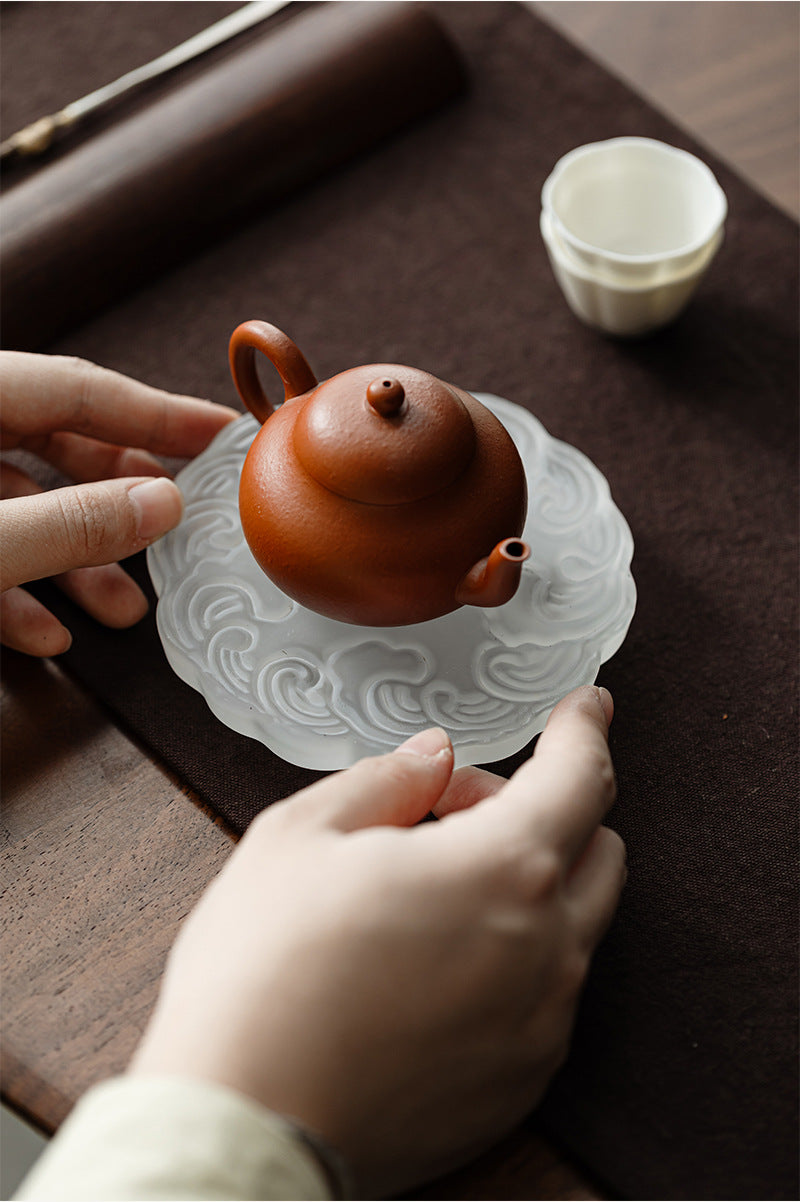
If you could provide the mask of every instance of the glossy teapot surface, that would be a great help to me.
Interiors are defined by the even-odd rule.
[[[392,626],[428,621],[466,604],[494,606],[506,603],[516,590],[528,548],[520,539],[526,516],[526,482],[520,457],[503,424],[471,395],[420,370],[396,364],[375,364],[353,368],[318,384],[303,355],[285,334],[264,322],[250,320],[237,328],[230,341],[231,374],[242,398],[262,424],[247,455],[240,480],[239,505],[244,536],[259,566],[284,592],[305,607],[341,621],[368,626]],[[255,366],[256,351],[265,354],[277,368],[285,388],[285,403],[273,410],[262,389]]]

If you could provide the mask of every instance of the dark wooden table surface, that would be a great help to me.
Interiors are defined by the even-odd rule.
[[[7,652],[2,672],[2,830],[5,854],[2,935],[3,1096],[6,1102],[47,1133],[54,1130],[86,1087],[124,1067],[151,1008],[165,956],[180,923],[233,848],[232,835],[100,710],[52,661],[35,662]],[[798,6],[793,3],[533,3],[532,7],[708,145],[785,211],[798,216]],[[584,1172],[565,1161],[534,1133],[515,1137],[450,1182],[419,1191],[421,1197],[574,1199],[604,1196]]]

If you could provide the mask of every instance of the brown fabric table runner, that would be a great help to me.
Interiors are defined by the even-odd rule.
[[[621,911],[595,962],[571,1056],[536,1118],[615,1195],[630,1198],[797,1198],[796,925],[796,706],[797,226],[707,154],[731,203],[726,244],[691,308],[670,330],[636,344],[606,340],[583,327],[570,315],[552,279],[538,232],[538,192],[555,158],[579,143],[620,134],[650,135],[696,151],[691,139],[517,4],[431,4],[462,49],[473,83],[468,97],[257,220],[49,348],[86,356],[162,386],[233,402],[225,355],[228,334],[241,319],[260,316],[288,330],[321,378],[354,364],[378,360],[413,363],[470,389],[493,391],[530,408],[553,434],[579,447],[602,469],[634,533],[638,609],[626,643],[599,675],[618,703],[612,738],[621,794],[611,821],[629,843],[630,876]],[[221,725],[167,667],[151,619],[126,634],[99,630],[62,603],[77,637],[65,663],[137,737],[240,831],[263,806],[312,778]],[[114,38],[148,24],[152,5],[114,5]],[[90,5],[57,6],[92,41]],[[190,5],[159,5],[176,42]],[[84,92],[82,61],[62,64],[70,96]],[[56,33],[30,15],[44,49]]]

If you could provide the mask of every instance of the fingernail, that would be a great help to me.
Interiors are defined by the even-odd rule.
[[[417,733],[396,748],[395,751],[425,757],[434,757],[442,751],[450,747],[450,739],[446,732],[440,727],[427,729]]]
[[[610,725],[614,714],[614,704],[612,696],[608,690],[604,687],[598,687],[597,692],[598,698],[604,710],[608,724]]]
[[[174,527],[181,518],[183,506],[181,495],[176,485],[167,477],[158,477],[135,485],[130,488],[128,494],[136,513],[137,532],[140,538],[146,541],[152,541]]]

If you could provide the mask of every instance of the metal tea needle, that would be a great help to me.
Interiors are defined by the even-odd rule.
[[[230,14],[148,63],[132,70],[114,81],[69,104],[56,113],[39,119],[13,134],[0,144],[0,160],[14,154],[28,157],[42,153],[51,146],[56,137],[74,126],[88,114],[97,111],[130,91],[151,80],[169,72],[247,29],[283,7],[289,0],[253,0]]]

